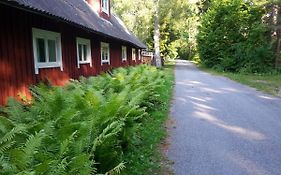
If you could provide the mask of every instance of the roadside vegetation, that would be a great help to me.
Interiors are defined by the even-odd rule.
[[[0,174],[10,175],[19,174],[48,174],[52,175],[65,174],[69,175],[74,174],[86,175],[95,174],[111,175],[116,174],[148,174],[160,167],[160,154],[157,148],[161,140],[165,135],[163,124],[167,117],[172,88],[173,78],[172,67],[161,70],[148,66],[132,67],[127,69],[121,68],[115,70],[110,74],[106,74],[96,77],[82,78],[78,81],[74,80],[64,87],[57,87],[42,85],[32,87],[33,100],[29,103],[23,104],[13,99],[9,100],[8,106],[1,109],[0,122]]]
[[[265,73],[270,71],[274,66],[274,55],[270,35],[268,35],[269,30],[262,19],[265,12],[262,7],[242,0],[213,0],[209,8],[202,18],[202,23],[199,28],[198,41],[198,51],[200,56],[200,60],[202,64],[209,68],[212,68],[220,71],[250,73]]]
[[[124,175],[140,175],[147,174],[162,175],[166,169],[165,165],[162,164],[165,157],[162,155],[160,147],[164,141],[167,135],[167,131],[165,128],[165,123],[168,118],[173,87],[174,79],[174,64],[168,62],[163,69],[166,75],[164,83],[162,87],[158,88],[160,102],[155,107],[151,109],[150,113],[151,117],[146,118],[144,122],[142,127],[139,132],[139,135],[141,139],[139,143],[132,146],[129,151],[129,154],[126,155],[125,160],[127,163],[127,168],[123,171]]]
[[[209,72],[225,76],[231,79],[250,86],[267,93],[274,95],[281,96],[281,75],[280,58],[281,30],[280,25],[281,21],[280,8],[281,4],[280,1],[271,0],[267,1],[260,1],[252,0],[248,1],[238,0],[206,0],[204,4],[205,10],[202,14],[201,23],[197,37],[198,51],[198,56],[195,60],[200,62],[200,68]]]
[[[265,73],[261,74],[255,73],[257,74],[250,73],[252,74],[246,73],[240,73],[226,72],[220,71],[213,69],[207,68],[199,64],[199,68],[204,71],[211,73],[211,74],[224,76],[229,78],[240,83],[247,85],[261,91],[272,95],[281,97],[281,75],[278,73]]]

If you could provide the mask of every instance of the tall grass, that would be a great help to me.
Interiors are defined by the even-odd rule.
[[[145,65],[126,69],[121,68],[115,70],[110,74],[106,74],[96,77],[87,78],[82,78],[78,81],[74,80],[64,87],[53,87],[42,85],[31,87],[33,97],[31,105],[25,105],[13,99],[9,100],[8,106],[1,110],[2,116],[0,116],[0,174],[10,175],[19,174],[44,174],[48,175],[75,174],[85,175],[94,174],[119,174],[126,166],[126,162],[124,162],[124,155],[135,143],[139,137],[138,132],[142,127],[143,120],[148,117],[154,106],[162,103],[157,89],[163,87],[165,73],[154,68]]]

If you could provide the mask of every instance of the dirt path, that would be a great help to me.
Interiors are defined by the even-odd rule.
[[[171,127],[171,144],[167,154],[170,159],[176,163],[173,165],[176,175],[281,175],[281,99],[266,95],[251,88],[234,82],[224,77],[214,76],[199,70],[189,62],[183,61],[178,61],[175,72],[176,76],[176,83],[173,103],[171,113],[171,118],[174,122],[175,127]]]

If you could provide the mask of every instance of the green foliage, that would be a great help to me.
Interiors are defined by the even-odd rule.
[[[160,19],[160,44],[161,56],[168,59],[181,58],[185,59],[191,57],[194,53],[196,49],[196,39],[198,20],[196,4],[192,4],[186,0],[159,0],[159,7],[155,6],[155,0],[112,0],[113,7],[113,11],[118,14],[122,20],[130,30],[134,32],[141,40],[147,44],[149,50],[154,50],[154,45],[153,41],[154,33],[154,17],[156,8],[159,8]]]
[[[32,87],[32,92],[33,96],[32,105],[25,105],[10,98],[8,106],[3,109],[4,117],[0,115],[0,174],[10,175],[11,174],[49,174],[53,175],[64,174],[79,174],[83,175],[96,174],[119,174],[125,168],[124,155],[129,148],[133,146],[138,138],[138,130],[142,127],[142,123],[145,118],[149,117],[149,113],[155,104],[161,104],[161,100],[157,91],[157,87],[162,87],[164,82],[164,76],[163,72],[148,66],[141,66],[133,68],[125,69],[122,68],[114,70],[111,75],[107,74],[98,77],[82,78],[78,81],[74,80],[64,87],[50,87],[43,85]]]
[[[216,0],[211,1],[211,5],[208,10],[204,15],[202,19],[202,24],[199,29],[198,40],[198,49],[202,63],[209,67],[221,70],[237,72],[263,72],[272,67],[273,60],[272,59],[271,45],[266,34],[267,30],[262,22],[262,18],[263,12],[261,8],[252,4],[244,2],[243,0]]]
[[[124,155],[124,160],[126,163],[126,167],[122,174],[125,175],[139,175],[148,174],[146,175],[155,174],[163,174],[167,173],[165,168],[163,165],[162,153],[160,152],[159,145],[167,136],[167,131],[165,127],[163,127],[169,115],[170,105],[172,94],[174,79],[174,65],[167,65],[170,63],[166,63],[163,70],[165,73],[165,79],[164,86],[159,87],[157,90],[159,94],[159,98],[161,103],[156,104],[154,107],[149,110],[150,117],[146,117],[142,123],[142,127],[139,128],[137,137],[138,138],[134,139],[134,144],[128,148]]]
[[[194,18],[194,11],[193,7],[188,1],[184,0],[176,0],[172,1],[168,0],[161,0],[160,3],[160,16],[161,22],[160,20],[161,28],[161,43],[160,47],[162,56],[165,58],[171,59],[178,58],[187,59],[190,53],[190,49],[193,50],[192,46],[194,43],[193,36],[197,33],[191,30],[196,28],[196,23],[191,22]]]
[[[154,0],[145,0],[145,2],[142,0],[133,0],[135,1],[127,0],[112,0],[111,4],[112,4],[113,11],[122,19],[130,31],[131,30],[135,34],[143,41],[148,41],[146,42],[152,41],[152,38],[150,38],[150,33],[153,29],[153,16],[155,9]]]

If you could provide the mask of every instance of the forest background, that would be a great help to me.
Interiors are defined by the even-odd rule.
[[[240,72],[249,72],[254,73],[259,72],[280,71],[280,55],[281,33],[281,17],[280,12],[281,0],[181,0],[136,0],[132,1],[128,0],[113,0],[113,11],[123,20],[130,30],[136,34],[143,42],[147,44],[149,50],[154,51],[155,24],[156,18],[159,18],[160,32],[160,49],[161,57],[165,59],[174,59],[178,58],[182,59],[195,60],[208,67],[223,71]]]

